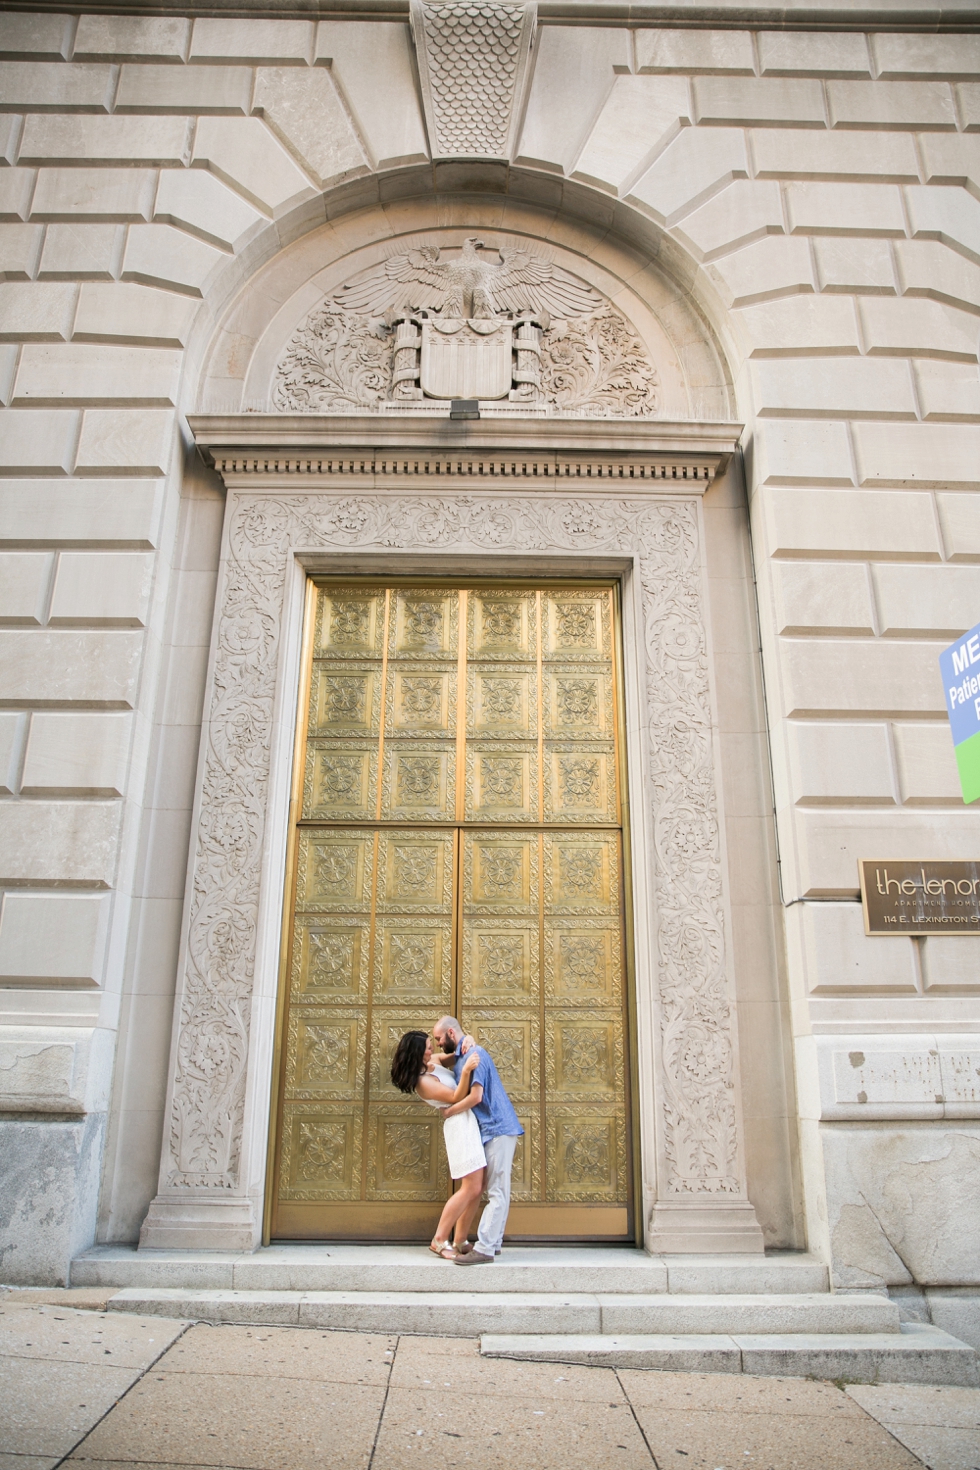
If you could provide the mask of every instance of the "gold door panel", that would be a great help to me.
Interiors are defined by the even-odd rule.
[[[439,1113],[391,1086],[389,1063],[400,1036],[452,1012],[489,1050],[526,1131],[515,1154],[509,1236],[533,1239],[632,1239],[632,1151],[629,997],[625,967],[622,771],[614,588],[605,585],[489,586],[339,584],[312,585],[304,702],[297,743],[290,877],[278,1034],[270,1235],[279,1238],[422,1240],[430,1234],[450,1188]]]
[[[386,734],[390,737],[455,736],[456,708],[456,667],[422,667],[393,663],[389,670],[386,694]]]

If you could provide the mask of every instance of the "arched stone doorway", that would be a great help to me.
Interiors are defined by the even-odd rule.
[[[747,1191],[729,869],[725,846],[723,746],[731,710],[719,714],[718,634],[734,640],[741,667],[751,655],[751,587],[743,564],[734,620],[709,565],[725,540],[745,541],[732,455],[738,438],[729,373],[715,337],[683,287],[608,229],[526,204],[467,193],[373,206],[309,231],[257,269],[198,350],[202,368],[192,428],[229,490],[198,796],[198,835],[191,880],[160,1189],[143,1229],[143,1245],[252,1246],[260,1234],[269,1177],[269,1118],[293,721],[299,676],[303,589],[310,573],[432,574],[441,556],[474,575],[527,576],[528,560],[566,577],[599,567],[621,588],[624,605],[626,725],[630,738],[636,1068],[639,1218],[651,1249],[761,1249],[762,1238]],[[475,232],[495,249],[531,249],[589,290],[626,329],[656,401],[654,415],[575,413],[485,415],[477,424],[352,402],[341,415],[312,416],[289,397],[289,359],[299,336],[344,286],[376,273],[392,255],[425,245],[452,257]],[[763,1186],[782,1214],[792,1189],[785,1139]],[[447,463],[408,469],[404,448],[468,450],[447,479]],[[770,1114],[784,1112],[778,1057],[761,1085]],[[475,494],[505,509],[490,536],[473,509]],[[517,452],[523,472],[487,497],[487,471],[501,477]],[[754,1138],[756,1155],[774,1152],[769,1118]],[[717,503],[707,514],[701,498],[719,473]],[[758,881],[771,879],[755,855]],[[633,234],[650,233],[634,216]],[[755,767],[765,760],[756,737]]]

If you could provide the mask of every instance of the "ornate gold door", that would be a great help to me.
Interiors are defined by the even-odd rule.
[[[279,1035],[270,1232],[275,1238],[424,1239],[431,1233],[450,1185],[438,1112],[394,1090],[387,1075],[393,1046],[407,1028],[430,1030],[442,1013],[453,1013],[489,1048],[526,1131],[516,1154],[510,1237],[630,1239],[632,1235],[629,1005],[625,963],[624,823],[616,592],[610,584],[474,585],[322,582],[312,585],[296,770]]]

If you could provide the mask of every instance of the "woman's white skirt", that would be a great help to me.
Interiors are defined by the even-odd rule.
[[[471,1109],[444,1120],[444,1138],[451,1176],[455,1181],[486,1166],[486,1158],[480,1135],[479,1125]]]

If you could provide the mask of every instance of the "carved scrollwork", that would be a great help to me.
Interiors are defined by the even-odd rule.
[[[333,304],[317,307],[295,332],[277,368],[272,391],[273,407],[288,413],[314,413],[380,411],[388,401],[421,400],[422,391],[412,385],[418,376],[418,333],[409,341],[401,327],[393,334],[375,314],[353,312]],[[582,315],[553,319],[547,330],[532,329],[536,344],[533,374],[521,365],[527,346],[520,334],[515,344],[511,399],[590,417],[650,417],[660,413],[659,376],[635,330],[618,311],[605,304]]]
[[[659,410],[658,376],[637,334],[619,314],[610,309],[582,318],[557,324],[541,335],[541,396],[558,409],[599,417],[654,416]]]
[[[264,493],[240,496],[230,509],[228,566],[217,633],[189,916],[189,937],[178,1024],[174,1092],[167,1136],[167,1182],[174,1188],[227,1192],[238,1188],[244,1098],[284,585],[292,546],[412,551],[432,545],[462,553],[498,548],[631,555],[638,564],[642,593],[657,898],[658,977],[666,1189],[680,1196],[734,1194],[741,1188],[734,1094],[733,1028],[726,983],[724,920],[696,504],[642,497],[363,495],[354,500]],[[565,908],[572,916],[615,911],[619,895],[603,888],[599,837],[568,835],[547,881],[574,889]],[[301,863],[313,908],[361,890],[360,850],[352,833],[332,837]],[[522,843],[482,839],[476,896],[492,914],[492,897],[520,895],[527,881]],[[441,891],[433,854],[392,838],[391,881],[408,895]],[[577,937],[565,943],[569,982],[588,988],[599,973],[597,945]],[[598,1169],[599,1138],[585,1133],[567,1152],[570,1189]],[[386,1145],[402,1155],[391,1166],[403,1167],[421,1144],[395,1131]],[[589,631],[576,613],[566,635],[584,640]],[[591,710],[591,692],[573,690],[574,700]],[[327,971],[341,959],[323,957]],[[580,917],[558,922],[581,927]]]
[[[388,397],[392,373],[392,346],[385,333],[378,335],[377,325],[369,318],[346,314],[334,309],[321,307],[311,313],[293,336],[277,370],[272,395],[274,407],[285,412],[351,412],[377,406]]]

